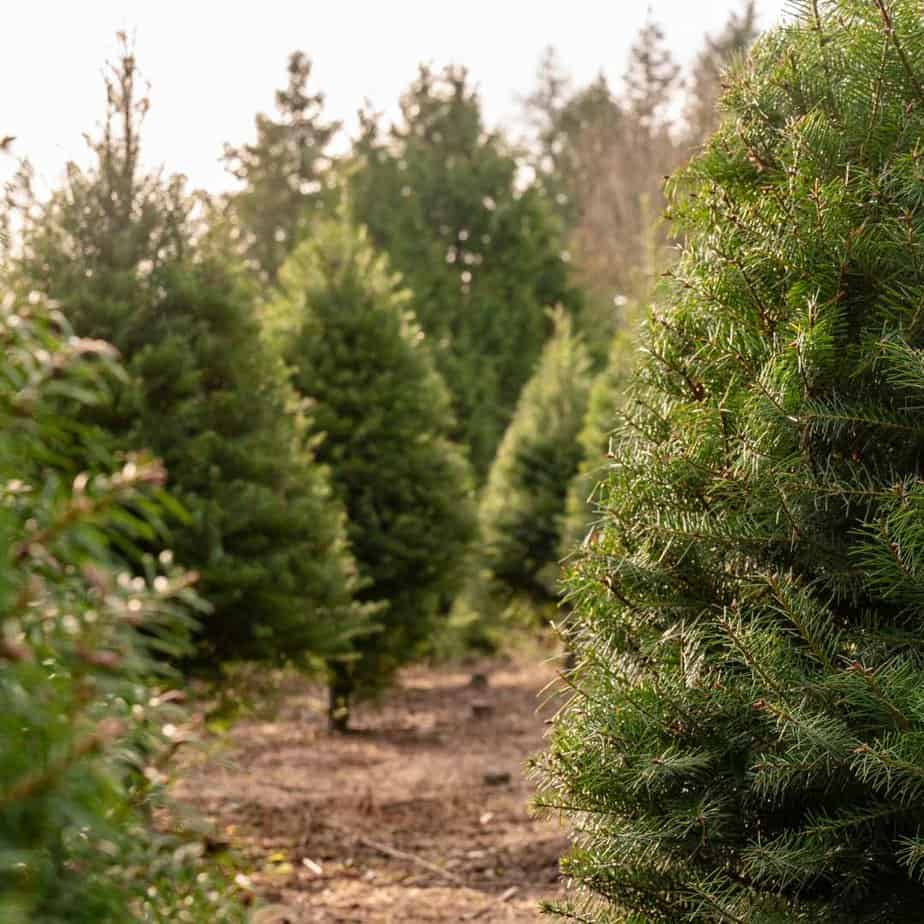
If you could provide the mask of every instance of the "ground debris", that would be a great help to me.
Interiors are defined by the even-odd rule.
[[[249,858],[248,875],[266,913],[295,924],[403,924],[473,920],[481,922],[541,922],[538,901],[559,897],[558,858],[567,847],[562,831],[554,823],[537,820],[528,810],[530,788],[517,768],[543,746],[544,716],[537,708],[537,695],[554,676],[554,668],[540,659],[533,663],[484,660],[466,670],[412,668],[402,674],[402,684],[377,707],[357,709],[353,735],[328,735],[320,691],[301,682],[287,684],[274,722],[242,720],[225,735],[214,739],[214,753],[201,758],[188,757],[175,792],[212,818],[239,854]],[[493,706],[490,715],[474,720],[471,706],[477,702]],[[492,677],[489,689],[469,684],[473,672]]]

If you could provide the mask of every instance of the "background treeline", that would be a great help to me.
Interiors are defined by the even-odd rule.
[[[719,37],[707,40],[691,74],[682,76],[652,22],[637,36],[622,84],[572,87],[549,53],[523,112],[529,135],[521,143],[485,126],[477,90],[463,68],[420,69],[392,126],[369,111],[345,154],[331,154],[339,126],[327,119],[305,54],[294,52],[273,114],[258,115],[255,139],[224,150],[236,187],[221,197],[187,189],[183,178],[144,170],[141,155],[148,100],[129,47],[106,74],[106,117],[90,140],[90,166],[69,165],[63,183],[47,199],[36,196],[27,162],[6,191],[3,275],[6,347],[2,369],[10,426],[4,428],[5,599],[0,695],[6,704],[1,765],[7,798],[0,796],[2,910],[10,920],[125,920],[176,920],[176,904],[212,903],[202,919],[234,919],[214,909],[226,891],[199,877],[201,844],[186,844],[154,805],[182,718],[164,722],[155,710],[176,705],[166,686],[192,674],[218,677],[227,662],[253,660],[323,672],[331,687],[331,725],[346,728],[351,701],[379,690],[401,664],[443,645],[496,645],[512,612],[537,625],[556,605],[558,563],[593,519],[587,502],[633,358],[634,330],[656,276],[668,265],[661,184],[712,129],[722,67],[754,39],[754,5],[746,4]],[[195,573],[196,598],[190,591],[172,562]]]

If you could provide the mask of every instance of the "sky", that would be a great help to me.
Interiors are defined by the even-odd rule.
[[[240,0],[30,0],[5,11],[3,52],[0,58],[0,135],[15,135],[14,154],[28,157],[36,168],[39,191],[58,185],[67,161],[87,162],[83,132],[92,132],[104,113],[103,62],[117,56],[116,31],[123,30],[133,39],[139,67],[150,85],[151,110],[146,121],[143,156],[148,166],[164,165],[168,172],[185,172],[193,186],[219,192],[231,183],[220,161],[223,144],[252,141],[254,113],[271,110],[274,89],[284,84],[286,56],[299,47],[314,61],[313,86],[326,94],[326,115],[355,127],[355,113],[368,98],[376,109],[392,115],[419,62],[464,64],[480,89],[488,125],[516,126],[519,99],[532,89],[541,50],[552,44],[577,85],[603,72],[616,84],[624,69],[627,51],[650,6],[680,64],[693,59],[705,33],[717,31],[741,0],[468,0],[456,4],[426,0],[261,0],[245,3]],[[781,17],[784,0],[758,0],[761,27],[769,27]]]

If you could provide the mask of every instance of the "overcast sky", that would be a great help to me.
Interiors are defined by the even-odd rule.
[[[145,161],[187,174],[194,186],[216,190],[229,185],[219,160],[223,143],[252,139],[254,113],[272,108],[273,89],[284,83],[286,55],[295,48],[304,49],[314,61],[314,87],[326,93],[328,115],[355,125],[355,113],[366,97],[379,109],[390,113],[421,62],[465,64],[481,90],[489,124],[512,123],[518,114],[517,99],[531,90],[541,49],[552,44],[577,82],[588,81],[601,69],[616,82],[623,71],[627,49],[645,18],[649,0],[486,0],[440,3],[429,0],[259,0],[250,3],[239,0],[22,0],[4,11],[4,40],[0,63],[0,134],[17,135],[14,151],[34,161],[42,187],[57,185],[67,159],[86,160],[82,133],[93,128],[103,114],[102,64],[117,54],[116,30],[133,35],[139,64],[150,84],[152,105],[145,134]],[[680,63],[687,63],[699,48],[704,32],[718,30],[739,0],[651,0],[650,5]],[[758,0],[762,27],[779,20],[784,0]]]

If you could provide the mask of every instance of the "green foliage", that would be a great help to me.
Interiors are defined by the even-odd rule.
[[[356,569],[347,548],[340,506],[331,495],[327,473],[315,462],[311,437],[280,363],[263,346],[251,303],[221,266],[205,264],[167,269],[155,277],[156,298],[136,306],[122,346],[130,360],[131,385],[121,396],[115,428],[133,443],[150,446],[167,464],[174,493],[190,512],[190,522],[175,534],[175,548],[182,561],[202,572],[201,590],[214,607],[202,624],[200,657],[268,659],[335,656],[347,652],[352,634],[365,628],[366,614],[352,603]]]
[[[163,468],[147,458],[129,457],[112,474],[77,472],[77,461],[106,455],[97,432],[73,422],[82,407],[102,399],[103,377],[115,353],[105,343],[74,338],[62,317],[34,296],[27,305],[8,297],[0,309],[0,590],[3,623],[0,629],[0,919],[7,924],[53,924],[243,920],[220,876],[202,862],[202,845],[167,831],[163,788],[170,755],[189,736],[169,686],[175,679],[161,661],[182,651],[191,626],[190,608],[200,606],[190,588],[191,576],[172,566],[169,553],[143,561],[143,573],[131,575],[119,550],[134,543],[151,544],[161,533]]]
[[[202,572],[201,589],[214,607],[201,626],[199,659],[333,657],[346,651],[352,634],[365,628],[366,615],[351,603],[356,571],[347,550],[341,510],[331,497],[326,473],[314,463],[306,426],[279,362],[262,347],[250,289],[233,256],[195,250],[189,212],[192,205],[178,179],[166,183],[139,170],[140,121],[148,102],[137,99],[135,61],[126,53],[107,81],[108,113],[101,139],[91,145],[97,162],[89,172],[70,166],[66,185],[45,204],[32,203],[23,232],[23,250],[15,269],[18,278],[55,298],[79,334],[105,337],[123,353],[130,380],[96,416],[118,445],[146,445],[164,459],[171,474],[171,492],[187,509],[190,519],[175,531],[174,545],[181,562]]]
[[[924,38],[920,5],[907,0],[799,4],[794,23],[759,41],[725,97],[729,116],[703,153],[673,184],[674,213],[686,243],[668,305],[652,317],[644,360],[613,440],[614,455],[600,501],[601,524],[570,575],[571,635],[580,650],[571,699],[558,720],[549,751],[536,768],[545,788],[540,802],[572,817],[575,847],[565,867],[580,888],[569,913],[584,921],[707,922],[884,922],[921,920],[922,782],[924,760],[924,671],[920,627],[924,508],[922,396],[924,389],[922,134],[924,130]]]
[[[578,438],[586,409],[591,380],[589,357],[581,339],[573,333],[570,319],[560,311],[555,317],[555,333],[544,348],[535,373],[524,388],[511,423],[500,446],[481,499],[479,511],[483,563],[493,579],[508,594],[521,595],[539,604],[554,602],[558,597],[558,562],[563,530],[567,489],[581,462],[582,448]]]
[[[330,466],[334,491],[347,510],[349,539],[365,585],[362,598],[385,603],[381,633],[361,640],[343,694],[383,684],[396,667],[421,652],[460,579],[461,563],[475,527],[470,474],[463,453],[447,439],[453,424],[448,395],[409,306],[409,297],[362,234],[340,221],[330,221],[296,249],[280,272],[281,294],[267,312],[271,334],[292,370],[292,381],[299,393],[310,399],[313,424],[322,435],[317,457]]]
[[[432,346],[438,368],[450,388],[461,433],[479,479],[486,474],[522,388],[529,377],[550,329],[546,308],[561,303],[573,309],[580,299],[568,280],[557,226],[538,188],[520,189],[517,161],[499,136],[488,132],[483,125],[480,103],[463,70],[449,69],[439,76],[422,67],[419,76],[402,99],[402,122],[382,138],[375,119],[366,116],[364,133],[354,149],[358,163],[349,183],[355,221],[368,227],[371,241],[385,252],[414,294],[413,309]]]
[[[307,92],[312,66],[304,52],[296,51],[289,56],[287,88],[276,92],[277,120],[260,113],[256,118],[256,142],[238,147],[225,146],[225,160],[230,171],[244,187],[230,196],[230,203],[241,237],[240,244],[244,254],[271,280],[275,280],[280,266],[310,225],[310,221],[330,204],[331,194],[328,147],[340,124],[321,121],[324,94]]]
[[[611,436],[617,422],[624,393],[634,370],[635,358],[634,354],[635,336],[628,331],[622,331],[611,340],[609,363],[593,380],[586,403],[586,410],[580,430],[576,437],[580,453],[580,464],[568,487],[559,555],[563,560],[573,551],[575,546],[586,538],[589,529],[597,518],[596,488],[604,477],[610,450]]]

